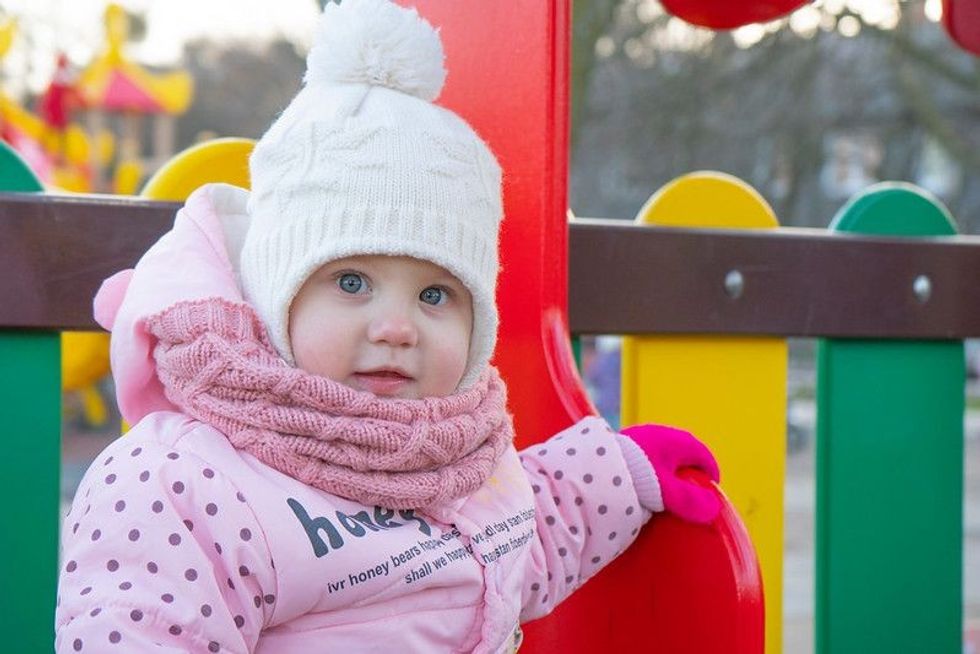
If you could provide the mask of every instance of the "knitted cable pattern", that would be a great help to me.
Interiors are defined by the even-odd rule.
[[[268,465],[308,485],[361,503],[399,509],[429,507],[471,494],[490,477],[500,456],[513,440],[512,421],[506,410],[506,388],[495,368],[488,368],[474,385],[448,397],[413,400],[382,398],[286,365],[271,344],[266,331],[250,306],[216,298],[179,303],[145,320],[147,329],[158,341],[154,349],[157,372],[169,400],[191,416],[213,426],[226,435],[236,448],[249,452]]]

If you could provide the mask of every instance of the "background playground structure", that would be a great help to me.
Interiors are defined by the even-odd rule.
[[[151,73],[128,58],[124,49],[129,33],[128,17],[120,5],[110,4],[106,10],[106,47],[79,75],[77,86],[86,107],[90,133],[104,133],[107,114],[115,114],[119,123],[117,166],[113,187],[120,194],[133,194],[146,174],[151,174],[175,153],[175,118],[187,110],[193,98],[193,81],[184,70],[159,75]],[[144,156],[143,120],[152,121],[150,156]],[[103,188],[103,167],[96,161],[93,166],[93,188]]]
[[[22,156],[40,183],[39,187],[25,178],[27,186],[6,185],[7,190],[67,192],[110,192],[121,195],[134,195],[143,179],[172,157],[175,150],[175,119],[187,109],[194,95],[191,77],[182,70],[159,76],[146,70],[126,56],[125,47],[129,37],[129,17],[119,4],[109,3],[104,11],[105,43],[96,56],[78,75],[73,72],[66,56],[60,53],[52,78],[43,95],[37,99],[37,112],[31,112],[0,89],[0,138]],[[62,334],[62,387],[66,394],[66,408],[77,411],[81,423],[95,428],[105,424],[110,414],[99,384],[109,371],[108,340],[105,334],[66,332]],[[8,17],[0,23],[0,61],[18,36],[16,18]],[[144,123],[151,120],[151,148],[144,147]],[[115,133],[107,127],[110,116],[117,128]],[[81,117],[85,128],[72,118]]]
[[[37,176],[47,184],[68,191],[92,191],[90,161],[93,155],[89,137],[77,124],[68,122],[66,113],[57,126],[53,126],[40,116],[29,111],[0,88],[0,137],[23,156]],[[5,56],[17,35],[17,21],[9,17],[0,24],[0,61]],[[69,97],[65,94],[60,102],[69,102]]]
[[[941,487],[942,512],[917,511],[912,517],[925,538],[893,550],[897,561],[916,560],[923,547],[934,553],[917,573],[920,595],[942,598],[929,604],[931,611],[908,616],[899,600],[914,579],[895,576],[895,562],[883,560],[881,569],[904,587],[891,595],[899,605],[882,604],[873,616],[861,611],[875,608],[851,593],[847,585],[863,579],[853,572],[900,538],[883,517],[849,514],[836,503],[842,489],[854,488],[866,470],[850,470],[841,478],[824,466],[815,483],[827,513],[822,516],[824,534],[867,532],[885,538],[885,543],[819,540],[817,641],[821,652],[871,651],[890,637],[907,646],[912,634],[948,646],[962,634],[962,570],[951,533],[962,530],[962,482],[956,484],[956,442],[963,441],[962,404],[963,373],[956,370],[958,339],[979,336],[971,294],[961,281],[975,273],[977,239],[949,235],[935,239],[920,232],[906,250],[891,239],[888,227],[855,245],[862,256],[845,256],[844,247],[855,237],[770,228],[772,239],[760,242],[756,230],[745,230],[746,242],[759,242],[775,253],[770,259],[759,249],[742,249],[728,230],[745,227],[729,220],[737,217],[734,203],[713,207],[686,206],[665,212],[669,220],[682,215],[686,221],[663,220],[707,248],[700,254],[670,246],[671,230],[631,231],[620,240],[586,220],[573,222],[570,258],[571,330],[578,333],[631,333],[689,348],[691,359],[677,358],[676,349],[665,347],[648,363],[635,368],[627,351],[626,379],[641,375],[640,394],[649,404],[639,408],[624,385],[626,420],[660,418],[690,427],[706,438],[722,459],[723,469],[736,471],[723,482],[755,540],[766,581],[769,650],[779,652],[781,610],[783,490],[786,440],[786,335],[868,340],[888,339],[888,343],[860,343],[878,351],[896,347],[890,379],[936,393],[935,400],[922,395],[918,406],[902,393],[875,401],[879,407],[901,406],[915,413],[890,454],[897,462],[927,456],[932,481]],[[636,266],[624,266],[623,277],[604,277],[606,285],[629,289],[646,299],[645,308],[630,307],[638,317],[616,323],[616,311],[598,300],[609,290],[588,285],[589,255],[583,248],[623,254],[626,239],[641,240],[652,234],[646,254],[659,260],[644,263],[644,280],[636,280]],[[816,390],[818,411],[825,411],[820,448],[854,440],[851,436],[827,436],[838,415],[849,415],[846,422],[866,436],[895,432],[896,426],[873,423],[884,411],[872,411],[868,404],[841,414],[831,391]],[[922,201],[942,214],[941,204],[909,187],[879,187],[861,193],[841,209],[840,230],[846,210],[889,203],[896,191],[906,204]],[[909,363],[909,350],[936,349],[927,342],[943,338],[939,382],[929,384]],[[653,196],[663,201],[671,188],[685,191],[697,183],[732,184],[751,197],[764,197],[742,181],[713,173],[674,180]],[[822,378],[831,380],[842,365],[835,351],[850,349],[828,341],[821,359],[833,362]],[[873,272],[867,279],[842,280],[830,266],[846,264]],[[804,279],[786,251],[813,262],[808,274],[820,269],[827,279]],[[742,392],[738,397],[707,389],[705,379]],[[902,623],[903,629],[885,635],[872,626],[887,621]],[[892,470],[896,476],[877,479],[883,485],[909,480],[912,473]],[[836,448],[822,453],[824,464],[851,456]],[[871,440],[856,458],[879,455],[879,442]],[[907,214],[908,208],[890,206],[883,220],[895,227],[890,216]],[[725,339],[733,348],[733,358],[708,343]],[[678,254],[691,254],[690,270],[677,261]],[[870,589],[877,595],[885,591],[887,579]],[[706,215],[725,214],[722,221],[706,223]],[[808,304],[813,316],[793,313]],[[858,631],[846,616],[863,620]],[[763,489],[745,483],[755,475]],[[932,564],[939,565],[941,574],[928,574]],[[923,420],[928,427],[915,429],[915,420]],[[846,561],[844,575],[837,572],[840,561]],[[710,228],[698,236],[695,226]],[[831,381],[833,389],[849,382]],[[634,263],[641,255],[622,258]],[[509,356],[522,357],[517,348]]]
[[[187,72],[180,70],[163,74],[150,72],[126,55],[130,18],[120,5],[110,2],[104,10],[104,43],[90,62],[77,72],[63,53],[57,55],[57,63],[47,88],[37,101],[37,110],[33,113],[0,89],[0,136],[23,156],[34,172],[48,188],[75,192],[110,192],[123,195],[134,194],[142,181],[175,153],[175,120],[188,109],[193,99],[193,81]],[[17,38],[18,25],[15,17],[8,16],[0,22],[0,61]]]

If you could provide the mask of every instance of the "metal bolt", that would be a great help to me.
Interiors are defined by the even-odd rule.
[[[914,279],[913,286],[913,292],[920,303],[925,303],[931,298],[932,286],[930,278],[925,275],[919,275]]]
[[[736,270],[728,272],[724,281],[724,286],[727,293],[731,298],[736,299],[740,297],[744,290],[744,278],[740,271]]]

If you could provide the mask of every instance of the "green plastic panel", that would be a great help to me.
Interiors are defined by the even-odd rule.
[[[6,142],[0,141],[0,191],[8,192],[36,192],[43,191],[43,186],[29,167],[23,160]]]
[[[3,431],[4,455],[0,464],[0,513],[4,525],[0,533],[0,588],[4,588],[0,602],[0,633],[4,634],[3,650],[11,652],[49,652],[53,650],[54,620],[57,574],[60,480],[60,402],[60,339],[57,333],[32,334],[0,331],[0,393],[4,408]]]
[[[882,341],[829,339],[819,342],[817,372],[816,652],[839,654],[881,652],[962,652],[962,589],[963,425],[965,377],[964,351],[962,341]],[[872,187],[844,207],[830,227],[834,231],[904,236],[947,235],[956,233],[950,214],[934,199],[911,186],[890,184]],[[855,284],[874,271],[855,270]]]
[[[0,330],[0,394],[4,409],[2,434],[5,453],[0,462],[0,513],[5,524],[0,531],[0,588],[4,588],[0,605],[0,633],[4,634],[3,650],[13,652],[49,652],[53,650],[54,620],[57,581],[60,478],[61,387],[60,380],[60,339],[58,333],[26,333]],[[44,187],[20,156],[7,144],[0,140],[0,191],[39,192]]]

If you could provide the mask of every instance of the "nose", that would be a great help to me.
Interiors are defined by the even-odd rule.
[[[418,328],[409,313],[403,310],[390,310],[378,313],[371,321],[368,331],[368,338],[370,342],[395,347],[412,347],[418,344]]]

